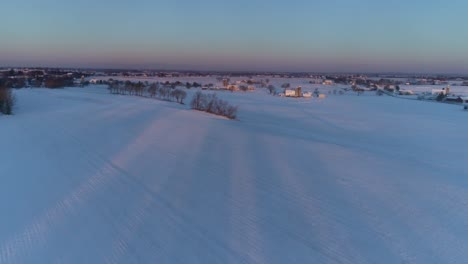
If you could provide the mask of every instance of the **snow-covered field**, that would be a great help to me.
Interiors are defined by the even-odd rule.
[[[264,90],[251,93],[220,93],[219,96],[239,106],[239,122],[189,110],[187,106],[138,97],[111,95],[102,87],[60,90],[26,89],[16,91],[18,106],[15,117],[0,116],[0,263],[342,263],[465,263],[468,259],[468,113],[459,106],[372,96],[329,96],[326,100],[281,98],[267,95]]]

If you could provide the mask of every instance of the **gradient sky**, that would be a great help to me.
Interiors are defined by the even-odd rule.
[[[288,1],[246,0],[229,1],[201,0],[134,0],[130,1],[64,0],[16,0],[2,2],[0,20],[0,66],[59,66],[130,68],[165,68],[225,70],[325,71],[355,72],[362,71],[468,73],[468,0],[437,0],[318,0],[292,0]]]

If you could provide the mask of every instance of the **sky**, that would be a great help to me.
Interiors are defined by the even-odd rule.
[[[108,68],[136,68],[214,70],[291,71],[340,72],[407,72],[468,73],[468,1],[464,0],[309,0],[239,0],[233,1],[195,0],[116,0],[112,1],[80,0],[17,0],[2,2],[0,18],[0,66],[30,66]]]

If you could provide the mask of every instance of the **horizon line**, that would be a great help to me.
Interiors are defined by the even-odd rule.
[[[146,71],[169,72],[186,72],[209,73],[242,73],[273,74],[333,74],[352,75],[356,74],[371,75],[434,75],[445,76],[449,75],[454,76],[468,77],[468,73],[454,72],[453,73],[447,72],[415,72],[393,71],[374,71],[376,72],[364,71],[361,72],[357,71],[309,71],[305,70],[301,71],[273,70],[233,70],[221,69],[217,70],[213,69],[203,69],[175,68],[168,68],[166,69],[154,67],[104,67],[100,66],[94,67],[64,66],[39,66],[35,65],[25,66],[10,66],[0,66],[0,69],[34,68],[37,69],[68,69],[93,70],[97,71],[99,70],[108,71],[112,70],[117,71]]]

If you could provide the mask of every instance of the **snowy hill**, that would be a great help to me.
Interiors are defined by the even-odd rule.
[[[457,106],[374,96],[331,96],[324,100],[290,99],[270,96],[264,91],[249,93],[220,93],[219,96],[239,106],[239,122],[189,110],[187,106],[138,97],[111,95],[101,86],[87,89],[66,89],[62,90],[28,89],[17,90],[18,108],[15,116],[0,116],[0,209],[0,263],[409,263],[464,263],[468,257],[468,208],[466,204],[468,197],[468,132],[468,113]]]

